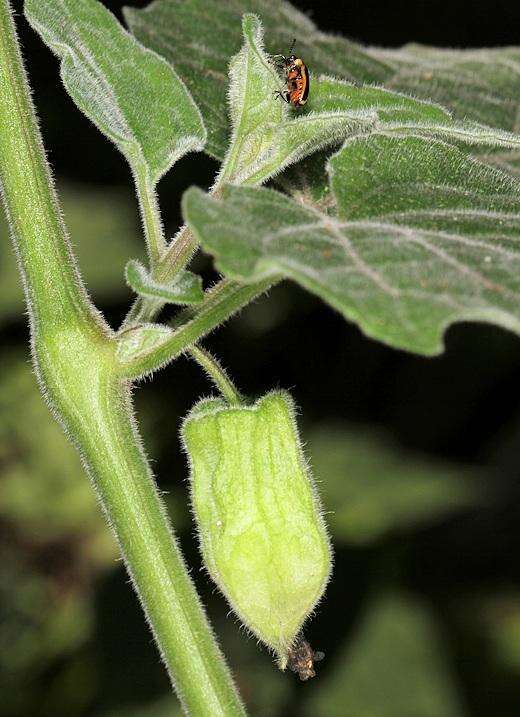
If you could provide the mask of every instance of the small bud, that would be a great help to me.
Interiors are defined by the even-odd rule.
[[[189,458],[192,501],[204,562],[211,576],[245,626],[278,654],[280,667],[284,670],[289,660],[295,668],[295,654],[302,625],[322,596],[331,571],[331,547],[322,516],[319,501],[302,452],[297,430],[292,399],[286,392],[271,392],[251,406],[231,406],[219,399],[203,400],[192,409],[183,426],[183,438]]]

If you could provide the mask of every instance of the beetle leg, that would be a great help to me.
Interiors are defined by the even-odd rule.
[[[274,63],[278,68],[283,69],[287,68],[288,64],[288,59],[283,55],[279,54],[277,55],[272,55],[271,58],[274,62]]]
[[[290,104],[289,93],[288,91],[282,91],[278,90],[273,93],[275,98],[280,98],[284,100],[287,104]]]

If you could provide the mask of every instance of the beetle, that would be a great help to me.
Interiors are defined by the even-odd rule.
[[[281,60],[278,66],[284,69],[287,89],[282,91],[279,90],[275,92],[275,96],[279,97],[296,108],[299,108],[306,104],[309,95],[310,81],[308,69],[304,61],[292,53],[297,39],[294,39],[289,52],[289,56],[279,55],[273,56]]]

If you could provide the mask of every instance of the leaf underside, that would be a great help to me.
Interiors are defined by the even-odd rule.
[[[451,323],[464,320],[483,320],[520,332],[520,182],[504,173],[472,159],[453,146],[419,137],[392,137],[374,134],[349,141],[329,162],[332,211],[324,211],[267,189],[229,187],[219,203],[193,188],[186,193],[184,203],[185,216],[206,250],[216,256],[217,267],[226,275],[247,282],[278,274],[291,278],[332,305],[347,318],[356,322],[367,335],[396,347],[425,354],[435,354],[443,349],[442,334]]]

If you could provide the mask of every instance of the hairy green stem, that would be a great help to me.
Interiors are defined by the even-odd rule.
[[[189,226],[185,224],[178,231],[169,244],[163,246],[163,251],[155,266],[150,267],[153,279],[160,283],[172,281],[178,273],[184,269],[197,249],[198,243]],[[141,323],[146,323],[154,321],[166,302],[156,299],[138,297],[133,304],[124,321],[120,330],[124,330]],[[218,177],[210,192],[213,197],[220,197],[221,187],[221,181]]]
[[[23,278],[29,314],[34,361],[42,389],[55,414],[79,450],[108,519],[118,539],[125,562],[173,682],[187,713],[200,717],[244,715],[244,709],[205,616],[173,535],[153,480],[132,415],[129,383],[117,376],[116,339],[89,300],[81,280],[62,222],[44,153],[22,63],[8,0],[0,0],[0,183]]]
[[[159,282],[172,278],[184,268],[197,248],[198,244],[191,230],[187,225],[183,225],[167,247],[162,258],[158,271]]]
[[[165,249],[162,255],[155,264],[151,264],[151,275],[154,280],[160,283],[169,283],[185,267],[197,247],[196,241],[188,226],[184,224],[172,241]],[[155,299],[147,297],[138,297],[134,302],[120,328],[123,331],[140,323],[148,323],[155,320],[166,302],[160,299]]]
[[[227,373],[216,358],[207,350],[199,346],[192,346],[188,352],[199,364],[214,383],[227,402],[232,405],[236,405],[243,402],[243,398],[229,377]]]
[[[206,297],[203,303],[197,307],[196,311],[190,308],[184,310],[175,318],[176,329],[162,341],[147,352],[138,353],[125,360],[119,357],[119,376],[128,379],[137,379],[149,374],[165,365],[183,353],[188,351],[201,339],[254,299],[269,289],[279,278],[273,277],[260,282],[249,284],[241,284],[230,280],[224,279],[206,292]],[[126,342],[129,334],[133,329],[118,334],[118,340]]]
[[[146,241],[150,264],[150,268],[152,273],[156,270],[166,246],[163,228],[159,211],[156,192],[155,188],[149,177],[149,170],[144,162],[137,166],[134,172],[134,179]]]

